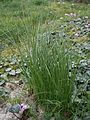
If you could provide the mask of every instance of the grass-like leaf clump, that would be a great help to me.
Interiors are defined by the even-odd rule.
[[[74,87],[75,74],[76,70],[72,70],[71,72],[71,62],[72,56],[69,50],[68,49],[68,43],[63,39],[56,38],[55,40],[49,42],[47,34],[46,36],[39,38],[35,38],[31,44],[31,46],[27,51],[27,55],[26,59],[22,58],[26,63],[27,64],[27,68],[23,66],[24,75],[26,76],[28,84],[29,89],[33,89],[35,96],[37,99],[38,103],[39,103],[43,106],[45,106],[46,111],[51,112],[52,114],[56,112],[60,112],[63,116],[67,117],[66,116],[70,117],[72,113],[73,107],[72,97],[73,93]],[[70,115],[67,115],[68,114]]]

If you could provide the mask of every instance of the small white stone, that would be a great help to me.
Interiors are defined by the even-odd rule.
[[[66,13],[65,16],[69,16],[70,15]]]
[[[85,16],[86,19],[88,19],[88,16]]]
[[[77,33],[74,35],[77,37],[79,37],[79,34]]]
[[[75,17],[76,17],[76,14],[72,13],[70,13],[70,16]]]
[[[18,58],[18,62],[21,62],[20,58],[19,60]]]
[[[8,68],[4,71],[8,72],[11,71],[12,68]]]
[[[4,67],[0,65],[0,68]]]
[[[87,28],[90,26],[86,25],[84,26]]]
[[[15,65],[17,63],[13,61],[13,62],[10,63],[10,65]]]
[[[56,2],[59,4],[61,4],[61,2]]]
[[[16,74],[15,70],[11,70],[9,73],[9,75],[15,76]]]
[[[60,20],[64,19],[62,18],[64,17],[60,17]]]

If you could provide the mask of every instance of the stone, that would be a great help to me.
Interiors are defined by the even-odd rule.
[[[88,16],[83,17],[86,19],[88,19]]]
[[[0,65],[0,69],[1,68],[4,66]]]
[[[75,37],[79,37],[80,35],[81,34],[77,33],[76,32]]]
[[[11,70],[9,73],[9,75],[15,76],[16,74],[15,70]]]
[[[64,19],[62,18],[64,17],[60,17],[60,20]]]
[[[11,71],[12,68],[8,68],[4,71],[8,72]]]

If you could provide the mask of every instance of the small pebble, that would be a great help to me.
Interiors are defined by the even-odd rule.
[[[9,73],[9,75],[15,76],[16,74],[15,70],[11,70]]]
[[[8,68],[4,71],[8,72],[11,71],[12,68]]]
[[[4,67],[0,65],[0,68]]]

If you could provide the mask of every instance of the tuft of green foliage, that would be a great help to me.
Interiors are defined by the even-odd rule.
[[[27,84],[29,89],[33,89],[35,95],[37,99],[37,102],[41,104],[43,106],[45,106],[46,111],[50,112],[50,110],[52,114],[55,112],[59,112],[63,114],[63,115],[68,112],[71,114],[72,112],[72,104],[73,106],[72,97],[74,88],[75,72],[77,71],[72,71],[72,73],[69,71],[71,67],[71,61],[72,55],[69,53],[67,45],[68,43],[63,39],[61,39],[57,38],[57,39],[53,41],[47,42],[48,38],[48,36],[47,35],[43,37],[38,37],[38,35],[36,35],[36,38],[34,35],[33,40],[27,50],[27,55],[26,60],[22,55],[22,61],[25,61],[26,65],[27,63],[27,67],[26,67],[23,66],[23,73],[27,80]]]

